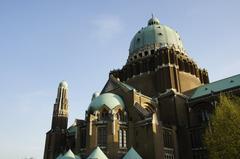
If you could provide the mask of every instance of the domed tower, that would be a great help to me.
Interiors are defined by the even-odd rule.
[[[56,101],[54,105],[53,115],[52,120],[52,129],[67,129],[68,115],[68,85],[66,81],[61,81],[59,85],[58,90]]]
[[[54,159],[61,153],[65,150],[66,146],[67,125],[68,121],[68,85],[66,81],[61,81],[58,87],[58,91],[56,100],[54,105],[52,119],[52,123],[51,130],[48,131],[46,135],[45,149],[44,154],[44,159]]]
[[[179,92],[184,92],[191,89],[196,87],[202,84],[209,83],[208,74],[205,69],[200,69],[194,61],[189,57],[184,48],[183,43],[179,35],[176,31],[169,27],[160,23],[159,19],[153,17],[148,21],[148,25],[137,32],[133,38],[131,42],[129,50],[129,54],[127,62],[122,69],[118,70],[114,70],[109,73],[113,75],[128,84],[141,91],[142,93],[151,97],[155,97],[164,92],[168,89],[174,89]]]

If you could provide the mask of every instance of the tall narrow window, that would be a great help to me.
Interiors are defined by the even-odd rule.
[[[123,147],[126,148],[127,147],[126,140],[126,130],[123,130]]]
[[[98,146],[102,147],[106,147],[107,145],[107,128],[105,127],[98,127],[97,136],[98,136],[97,141],[98,139]]]
[[[117,119],[120,121],[125,121],[124,116],[124,114],[120,109],[117,114]]]
[[[119,133],[119,147],[121,148],[123,146],[122,139],[122,130],[120,128]]]
[[[122,148],[126,148],[127,147],[126,134],[126,130],[124,129],[120,129],[119,132],[119,147]]]

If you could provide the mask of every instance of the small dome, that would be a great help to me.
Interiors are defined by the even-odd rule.
[[[139,50],[149,46],[154,46],[155,48],[159,47],[172,46],[174,45],[176,49],[177,48],[182,51],[184,51],[184,49],[182,41],[179,35],[176,31],[169,27],[160,23],[160,22],[157,18],[153,17],[148,21],[148,26],[143,28],[137,32],[131,41],[130,47],[129,50],[129,56],[131,56],[137,52]]]
[[[68,85],[66,81],[64,80],[60,82],[59,87],[63,88],[68,89]]]
[[[62,159],[75,159],[75,156],[73,152],[69,149],[61,158]]]
[[[121,97],[115,94],[111,93],[106,93],[102,94],[93,99],[89,106],[88,110],[93,111],[98,110],[104,105],[105,105],[110,109],[112,109],[119,105],[123,107],[124,109],[124,103]]]
[[[104,152],[102,152],[102,150],[98,147],[96,147],[88,157],[87,159],[108,159],[106,155],[105,156]]]
[[[131,147],[127,153],[126,153],[122,159],[142,159],[142,157],[137,153],[133,147]]]

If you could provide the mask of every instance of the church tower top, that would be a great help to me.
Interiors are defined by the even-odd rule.
[[[66,81],[61,81],[58,87],[58,91],[56,100],[54,106],[53,114],[52,127],[53,129],[57,127],[61,128],[62,129],[66,129],[67,127],[68,109],[68,85]]]
[[[57,97],[54,105],[54,110],[53,115],[56,116],[67,116],[68,114],[68,85],[66,81],[61,81],[63,82],[60,82],[58,89]]]
[[[60,82],[59,87],[63,88],[68,89],[68,85],[66,81],[64,80]]]

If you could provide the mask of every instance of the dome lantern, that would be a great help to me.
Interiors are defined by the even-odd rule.
[[[155,17],[153,17],[153,14],[151,19],[149,19],[148,24],[148,26],[153,25],[160,25],[160,23],[159,19],[158,19]]]

